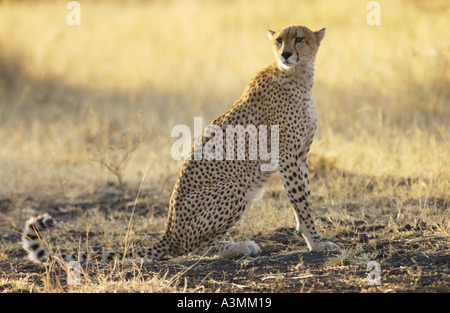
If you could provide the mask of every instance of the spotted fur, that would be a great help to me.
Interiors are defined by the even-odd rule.
[[[139,254],[149,259],[159,259],[166,255],[205,254],[231,257],[244,254],[257,255],[261,249],[252,241],[234,243],[222,241],[222,237],[240,218],[246,208],[250,206],[254,197],[276,171],[261,171],[261,165],[268,162],[259,158],[249,159],[249,144],[247,139],[245,146],[235,150],[233,160],[225,159],[219,160],[195,159],[194,154],[197,147],[225,153],[219,149],[226,149],[226,125],[255,125],[257,130],[260,125],[279,126],[279,162],[277,170],[280,174],[288,197],[294,209],[298,233],[303,235],[310,251],[319,251],[338,248],[335,244],[322,240],[315,227],[311,211],[307,157],[317,126],[317,118],[312,99],[314,63],[319,45],[325,34],[325,29],[314,32],[303,26],[287,26],[277,32],[269,31],[268,35],[272,42],[276,62],[260,71],[250,82],[243,94],[231,108],[211,123],[221,128],[224,135],[223,146],[211,147],[210,134],[204,132],[191,152],[191,158],[185,162],[176,182],[170,201],[168,218],[164,235],[157,243]],[[43,229],[55,227],[56,223],[48,214],[28,220],[25,228],[23,244],[31,259],[41,262],[47,260],[49,253],[43,249],[37,236]],[[102,254],[102,259],[123,258],[123,254]],[[271,137],[268,132],[267,142],[270,150]],[[75,256],[60,256],[68,260]]]

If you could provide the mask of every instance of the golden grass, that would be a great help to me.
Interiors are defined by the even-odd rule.
[[[419,2],[381,1],[382,26],[369,26],[366,22],[367,9],[359,1],[348,1],[337,6],[323,0],[299,4],[291,1],[235,1],[231,2],[173,1],[136,2],[131,5],[124,2],[87,2],[82,4],[82,26],[67,26],[65,7],[39,1],[5,2],[0,6],[0,37],[2,72],[1,132],[4,139],[1,149],[2,191],[20,191],[39,187],[40,191],[60,189],[69,192],[63,185],[78,182],[89,185],[109,178],[106,169],[92,162],[88,151],[93,139],[106,132],[103,144],[121,150],[110,141],[118,141],[125,134],[145,134],[143,143],[129,164],[128,180],[138,180],[144,168],[152,164],[152,172],[169,168],[174,172],[181,165],[170,162],[170,128],[177,124],[193,125],[193,116],[202,116],[205,124],[232,105],[254,73],[273,60],[270,45],[265,36],[266,28],[279,28],[287,24],[300,23],[312,28],[327,27],[326,39],[320,49],[316,65],[316,83],[314,94],[320,125],[312,153],[331,161],[340,169],[367,175],[382,176],[423,177],[434,182],[433,189],[442,193],[448,189],[450,136],[449,131],[449,45],[446,14],[448,7],[445,2],[434,2],[426,7]]]
[[[314,97],[320,125],[311,153],[310,166],[319,179],[312,179],[312,195],[334,211],[323,211],[331,222],[346,217],[339,205],[350,202],[363,204],[361,215],[379,208],[380,201],[396,201],[402,223],[413,223],[415,214],[408,201],[415,198],[426,211],[422,216],[446,226],[441,232],[448,235],[448,213],[434,210],[427,199],[442,199],[448,207],[450,184],[450,46],[448,14],[450,7],[446,0],[429,2],[381,0],[381,26],[368,26],[366,1],[350,0],[336,3],[324,0],[299,2],[294,0],[262,1],[247,0],[221,1],[180,0],[176,1],[81,1],[81,26],[67,26],[65,2],[41,1],[0,1],[0,139],[0,197],[13,198],[20,209],[21,200],[31,195],[36,199],[60,197],[65,199],[91,193],[117,178],[104,164],[120,165],[119,174],[125,184],[138,186],[147,172],[146,185],[161,185],[168,192],[182,163],[171,159],[170,148],[175,139],[170,137],[171,128],[178,123],[193,126],[193,116],[203,116],[203,126],[229,108],[240,95],[250,78],[261,68],[274,60],[266,33],[267,29],[278,29],[288,24],[303,24],[314,30],[324,27],[328,30],[317,56]],[[279,201],[266,198],[264,203],[255,204],[234,231],[236,236],[245,237],[260,231],[294,226],[289,204],[284,197]],[[246,229],[256,215],[259,222]]]

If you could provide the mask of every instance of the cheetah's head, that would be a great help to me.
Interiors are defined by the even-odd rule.
[[[303,26],[297,25],[288,26],[277,32],[269,30],[268,33],[269,39],[272,39],[274,53],[279,67],[283,69],[288,69],[300,64],[313,64],[319,45],[325,34],[325,27],[318,31],[314,32]]]

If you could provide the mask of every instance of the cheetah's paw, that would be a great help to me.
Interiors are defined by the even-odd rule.
[[[341,249],[337,244],[330,242],[326,241],[322,241],[320,242],[312,244],[314,245],[309,246],[309,250],[312,252],[317,252],[333,250],[341,250]]]
[[[224,258],[231,258],[244,255],[251,255],[251,256],[259,254],[261,250],[257,244],[253,241],[247,241],[245,242],[231,243],[227,243],[220,253]]]
[[[242,253],[246,255],[250,255],[253,256],[258,254],[262,251],[261,250],[257,244],[253,241],[247,241],[241,243],[244,247]]]

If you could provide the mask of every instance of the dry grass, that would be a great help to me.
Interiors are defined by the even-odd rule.
[[[202,116],[204,125],[231,106],[239,96],[253,74],[274,59],[265,32],[267,28],[277,29],[288,24],[303,24],[315,30],[326,26],[327,32],[317,58],[314,97],[320,125],[311,153],[312,191],[319,226],[329,238],[356,231],[359,220],[386,226],[379,238],[402,238],[406,224],[415,229],[423,223],[433,228],[433,234],[448,239],[450,225],[448,213],[450,182],[450,46],[448,14],[450,7],[446,1],[381,1],[381,26],[369,26],[366,22],[367,10],[365,1],[347,1],[337,4],[326,1],[179,1],[85,1],[81,3],[81,26],[67,26],[65,3],[58,5],[50,1],[1,1],[0,6],[0,185],[2,203],[10,203],[7,209],[0,208],[0,225],[7,228],[12,223],[22,223],[29,215],[56,205],[83,201],[93,202],[113,184],[124,184],[121,189],[134,191],[127,196],[132,203],[142,179],[146,174],[143,189],[149,191],[137,199],[148,212],[165,205],[181,162],[172,161],[170,129],[177,124],[193,125],[193,116]],[[269,234],[282,227],[294,227],[290,206],[277,181],[265,197],[250,209],[230,234],[237,239]],[[99,205],[93,205],[91,212],[68,206],[66,212],[82,211],[80,221],[67,222],[67,228],[86,233],[86,223],[100,234],[93,239],[96,244],[116,245],[121,242],[114,234],[124,234],[131,215],[109,209],[115,220],[105,223],[104,215],[98,215]],[[151,279],[138,268],[133,278],[120,271],[98,271],[92,291],[126,290],[167,291],[163,272],[155,282],[155,287],[143,287]],[[37,285],[33,274],[23,277],[2,275],[2,288],[7,291],[68,291],[44,276]],[[135,216],[134,232],[136,244],[149,239],[147,233],[161,233],[165,216],[150,217]],[[356,254],[362,260],[367,252],[353,248],[339,258],[347,259]],[[19,249],[19,245],[10,243],[4,235],[4,252]],[[178,280],[176,290],[183,291],[183,279],[171,273]]]

